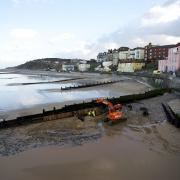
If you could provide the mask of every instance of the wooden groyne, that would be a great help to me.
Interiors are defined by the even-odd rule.
[[[59,119],[71,117],[75,115],[77,113],[82,114],[82,115],[87,113],[89,110],[94,109],[95,109],[97,113],[101,113],[102,109],[101,110],[101,105],[97,104],[95,100],[90,101],[92,102],[85,102],[77,104],[70,105],[66,106],[66,104],[63,108],[59,109],[56,109],[55,107],[51,110],[47,111],[43,110],[42,113],[31,115],[24,116],[18,117],[15,119],[10,120],[6,121],[6,119],[2,119],[0,123],[0,128],[5,128],[17,126],[34,123],[50,121]],[[129,103],[135,101],[149,98],[157,96],[162,95],[166,92],[170,92],[172,90],[168,89],[156,89],[154,90],[153,90],[138,94],[135,94],[117,97],[109,98],[107,99],[111,101],[111,102],[115,104],[120,102],[126,104],[124,103]]]
[[[40,84],[44,84],[57,83],[69,81],[78,80],[83,79],[85,78],[73,78],[69,79],[66,79],[53,81],[49,81],[45,82],[47,81],[42,82],[38,82],[26,83],[13,83],[7,85],[12,86],[17,85],[15,86],[20,85],[29,85]]]
[[[71,90],[75,89],[86,88],[91,87],[104,85],[116,83],[121,81],[123,80],[119,80],[115,81],[110,81],[102,82],[90,83],[79,85],[70,86],[66,87],[61,87],[61,90],[65,90],[63,91],[67,90]]]

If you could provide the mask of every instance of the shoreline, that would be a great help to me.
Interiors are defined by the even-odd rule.
[[[179,180],[180,176],[179,168],[180,166],[180,130],[167,122],[166,116],[162,107],[162,103],[169,102],[179,97],[174,93],[166,93],[163,95],[151,97],[156,94],[150,93],[149,99],[144,99],[142,94],[139,98],[137,93],[143,93],[153,88],[135,81],[140,79],[131,79],[127,82],[123,82],[111,85],[96,87],[96,91],[114,91],[129,94],[129,99],[118,98],[114,98],[110,96],[115,94],[108,94],[114,104],[120,101],[127,105],[124,107],[126,111],[129,103],[132,106],[132,110],[128,110],[128,116],[127,121],[111,126],[103,122],[105,116],[97,115],[96,118],[85,116],[85,122],[81,121],[75,115],[67,118],[53,119],[55,115],[51,116],[52,120],[26,124],[9,128],[0,129],[0,170],[1,178],[5,180],[31,180],[68,179],[79,180],[83,179],[106,180],[120,180],[143,179],[150,180],[159,178],[165,180],[173,179],[174,180]],[[90,104],[86,103],[82,104],[83,100],[74,101],[68,101],[60,103],[46,103],[30,108],[29,114],[43,112],[43,107],[46,111],[50,110],[53,111],[53,107],[61,109],[66,105],[72,104],[63,111],[71,111],[79,109],[88,110],[89,105],[91,105],[92,98],[89,98]],[[25,109],[15,111],[7,112],[10,116],[13,112],[15,116],[28,115]],[[80,90],[72,90],[81,93],[87,91],[94,92],[94,87]],[[149,113],[148,117],[143,115],[141,109],[143,107],[147,108]],[[52,89],[42,89],[45,91],[52,91]],[[46,119],[48,116],[48,112],[44,113]],[[91,75],[92,79],[98,77]],[[53,90],[58,92],[58,88]],[[136,93],[133,97],[132,93]],[[77,105],[73,104],[81,103]],[[109,78],[109,76],[104,77]]]
[[[26,115],[42,113],[43,109],[47,111],[51,110],[55,107],[57,109],[59,109],[66,105],[77,104],[77,103],[88,102],[94,99],[102,97],[107,98],[118,97],[123,95],[127,95],[135,93],[141,93],[153,88],[145,84],[127,77],[120,77],[105,75],[100,75],[101,78],[97,80],[95,74],[91,74],[90,78],[88,75],[87,75],[79,77],[79,74],[75,74],[76,79],[77,78],[84,78],[80,80],[74,80],[72,81],[68,79],[68,82],[74,82],[82,84],[89,82],[102,82],[110,80],[120,80],[120,82],[109,85],[102,85],[94,87],[90,87],[78,89],[71,90],[67,92],[62,92],[61,89],[60,83],[57,83],[57,86],[55,87],[52,86],[52,90],[50,84],[49,84],[47,89],[46,85],[44,89],[34,90],[35,94],[37,90],[37,98],[36,97],[34,98],[38,99],[38,95],[41,99],[41,94],[49,94],[49,99],[51,99],[51,94],[52,92],[52,97],[55,93],[57,98],[49,102],[44,102],[47,100],[46,99],[38,101],[41,103],[20,106],[22,105],[20,104],[14,109],[9,110],[8,108],[4,109],[2,105],[0,113],[0,119],[6,119],[8,120],[17,118],[19,116],[26,116]],[[28,74],[32,75],[35,72],[28,71]],[[16,87],[19,88],[19,87],[23,90],[24,86],[22,85]],[[70,99],[71,96],[75,96],[73,100]],[[69,78],[72,77],[72,74],[69,74]],[[35,85],[29,85],[30,88],[34,86]],[[38,70],[35,74],[40,73]],[[28,89],[28,85],[24,88]],[[29,96],[24,94],[24,97]],[[59,77],[62,74],[58,74]],[[11,86],[13,88],[17,86],[15,86]],[[81,94],[85,95],[81,97]],[[63,101],[63,96],[65,97]],[[86,99],[84,96],[86,96],[87,95]],[[74,73],[73,76],[74,78]],[[47,83],[42,83],[45,84]],[[68,83],[67,86],[68,88]],[[60,93],[62,94],[57,94]],[[67,98],[66,96],[67,93]],[[59,103],[58,101],[59,98]]]
[[[48,105],[45,109],[45,106],[39,106],[28,109],[26,109],[8,112],[9,116],[5,119],[1,119],[4,120],[0,122],[0,125],[2,128],[17,125],[21,125],[27,122],[28,124],[31,122],[33,123],[41,121],[54,120],[61,118],[61,113],[63,118],[64,117],[71,117],[72,115],[68,113],[71,113],[88,108],[94,108],[99,106],[91,98],[91,101],[86,101],[88,100],[78,103],[73,101],[73,103],[69,105],[65,104],[58,104],[56,107],[55,104]],[[120,102],[123,103],[127,103],[135,101],[140,100],[146,99],[158,96],[158,95],[162,95],[167,92],[169,92],[169,89],[156,89],[154,90],[148,91],[144,93],[137,94],[133,94],[117,97],[109,98],[107,99],[114,103]],[[49,110],[50,106],[52,108]]]

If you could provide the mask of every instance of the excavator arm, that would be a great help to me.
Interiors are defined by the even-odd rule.
[[[111,111],[112,112],[118,110],[122,108],[122,104],[118,104],[114,105],[112,103],[105,99],[101,98],[100,98],[96,100],[97,103],[101,103],[107,106],[108,106],[110,112]]]
[[[99,99],[96,100],[97,103],[101,103],[107,106],[108,106],[109,111],[107,115],[107,119],[111,121],[111,122],[115,122],[123,119],[124,115],[124,113],[118,110],[122,108],[122,105],[120,104],[113,105],[112,103],[107,100],[106,100],[102,98]]]

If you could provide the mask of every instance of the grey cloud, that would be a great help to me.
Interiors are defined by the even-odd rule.
[[[164,24],[160,24],[152,27],[142,29],[142,32],[148,34],[146,33],[157,34],[165,34],[175,36],[180,36],[180,18],[172,22]]]
[[[180,36],[180,18],[177,18],[179,19],[167,23],[163,23],[157,24],[153,26],[147,27],[143,26],[142,27],[140,22],[135,24],[134,22],[132,25],[132,23],[128,26],[120,29],[115,32],[112,33],[107,36],[101,37],[98,41],[99,43],[108,42],[114,42],[125,45],[134,45],[133,41],[131,40],[137,37],[143,37],[141,38],[151,35],[159,35],[176,36]],[[168,1],[162,6],[167,6],[173,3],[178,2],[180,1],[178,0],[170,0],[172,1]],[[148,13],[143,16],[147,17],[151,15]],[[119,33],[120,32],[122,33]]]
[[[149,13],[147,13],[139,19],[137,19],[137,22],[130,22],[126,27],[120,28],[116,31],[109,34],[101,37],[95,42],[91,44],[87,44],[86,43],[85,48],[91,51],[89,53],[87,58],[97,57],[95,56],[101,51],[107,51],[106,47],[105,45],[109,43],[115,43],[119,45],[119,47],[122,46],[127,46],[131,47],[142,46],[150,42],[154,43],[159,44],[167,43],[167,40],[163,39],[166,36],[174,37],[173,40],[177,37],[178,40],[180,37],[180,18],[170,22],[156,24],[150,27],[142,26],[141,22],[141,18],[149,18],[153,15]],[[173,3],[180,2],[180,0],[170,0],[165,3],[161,6],[168,6]],[[74,55],[81,57],[81,52],[77,52],[77,53],[74,52],[69,54],[72,57]]]
[[[179,1],[179,0],[170,0],[166,1],[163,5],[163,6],[167,6],[171,4]],[[180,3],[180,2],[179,2],[179,3]]]

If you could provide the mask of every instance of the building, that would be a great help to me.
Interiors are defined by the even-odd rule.
[[[111,48],[109,51],[108,49],[107,56],[107,61],[113,61],[113,50]]]
[[[144,60],[144,48],[140,47],[139,47],[132,49],[131,49],[127,47],[121,47],[119,50],[119,58],[121,61],[124,60]]]
[[[132,62],[134,63],[119,63],[118,66],[118,70],[116,71],[123,72],[134,72],[142,69],[145,65],[145,63],[136,63]]]
[[[129,55],[128,60],[134,60],[135,58],[135,49],[129,49]]]
[[[75,69],[75,65],[67,64],[62,64],[62,71],[74,71]]]
[[[82,72],[87,71],[90,69],[90,64],[85,63],[82,63],[78,64],[78,70]]]
[[[167,45],[159,46],[155,46],[150,43],[148,44],[150,45],[145,46],[145,51],[144,53],[145,61],[150,61],[163,60],[167,58],[168,56],[168,52],[169,48],[171,48],[175,46],[176,45]]]
[[[179,70],[180,70],[180,43],[176,44],[173,48],[169,48],[168,52],[168,56],[167,58],[163,60],[159,60],[158,63],[158,70],[162,71],[163,72],[175,72]]]
[[[112,59],[113,57],[112,63],[115,67],[116,66],[118,65],[119,57],[119,51],[116,49],[115,48],[112,52],[112,57],[113,55]]]
[[[127,47],[121,47],[117,50],[119,50],[119,60],[121,61],[129,59],[130,55],[130,49]]]
[[[99,53],[97,57],[97,62],[106,62],[107,60],[107,52],[102,52],[104,53]]]
[[[134,49],[134,59],[139,60],[144,60],[144,53],[145,49],[141,47],[138,47]]]

